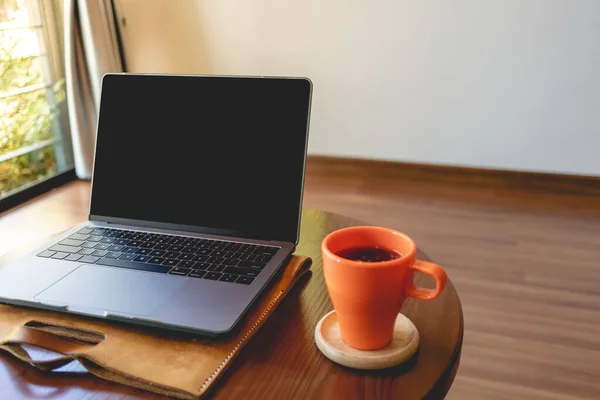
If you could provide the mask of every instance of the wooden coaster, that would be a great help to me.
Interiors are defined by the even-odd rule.
[[[318,323],[315,330],[315,340],[318,348],[328,359],[341,365],[356,369],[371,370],[387,368],[398,365],[411,357],[416,351],[419,345],[419,332],[411,320],[402,314],[399,314],[396,320],[393,338],[389,345],[381,349],[370,351],[358,350],[347,345],[341,338],[336,314],[334,310],[325,315]]]

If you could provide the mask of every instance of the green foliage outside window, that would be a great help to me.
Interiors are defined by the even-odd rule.
[[[65,100],[64,80],[52,86],[17,94],[12,94],[29,86],[40,85],[44,83],[40,61],[40,57],[27,57],[15,56],[14,51],[18,43],[3,32],[0,32],[0,156],[30,145],[54,138],[52,126],[59,113],[59,104]],[[56,173],[57,167],[55,150],[51,144],[41,149],[0,162],[0,196],[29,183]]]

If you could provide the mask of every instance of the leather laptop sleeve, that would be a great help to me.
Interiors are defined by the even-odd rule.
[[[231,333],[218,338],[200,338],[190,335],[129,326],[120,323],[81,317],[62,313],[4,305],[0,305],[0,348],[41,370],[56,370],[76,360],[90,373],[107,380],[182,399],[197,399],[203,396],[222,375],[254,335],[298,281],[310,269],[311,259],[294,255],[288,265],[281,270]],[[37,358],[27,351],[28,345],[52,351],[52,356]]]

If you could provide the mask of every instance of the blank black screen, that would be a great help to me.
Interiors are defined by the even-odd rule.
[[[110,74],[103,77],[92,190],[91,215],[96,216],[151,221],[220,230],[256,238],[297,242],[306,149],[311,91],[310,80],[299,78],[213,77],[185,75],[162,75]]]

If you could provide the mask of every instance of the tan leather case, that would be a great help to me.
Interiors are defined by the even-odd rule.
[[[127,385],[182,399],[196,399],[202,397],[216,380],[220,378],[231,363],[297,282],[310,269],[311,259],[306,257],[293,256],[290,262],[266,289],[233,331],[222,338],[200,340],[190,335],[139,328],[116,323],[79,317],[62,313],[2,305],[0,309],[0,348],[20,359],[44,370],[55,370],[76,359],[91,373],[101,378]],[[29,345],[49,350],[59,355],[55,357],[34,360],[22,345]]]

